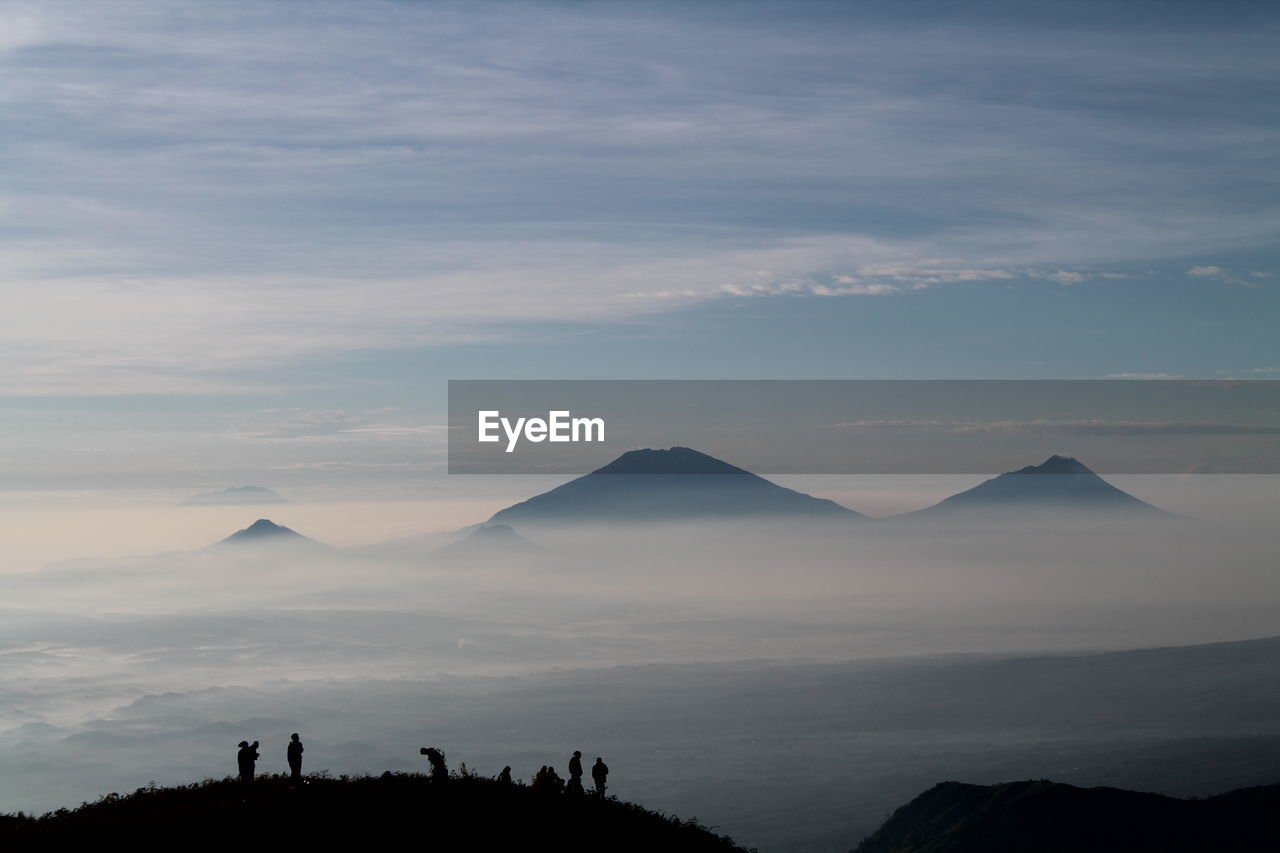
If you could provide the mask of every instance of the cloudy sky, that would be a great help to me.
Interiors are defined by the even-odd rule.
[[[851,734],[830,724],[896,708],[857,680],[829,693],[829,674],[780,676],[647,666],[744,658],[836,660],[945,651],[1024,653],[1231,640],[1275,634],[1276,477],[1175,477],[1158,491],[1139,476],[1116,484],[1189,518],[1159,535],[1038,530],[1031,538],[872,536],[829,543],[773,537],[679,554],[683,541],[641,530],[640,544],[531,553],[544,563],[476,566],[424,555],[434,540],[287,560],[241,560],[201,548],[265,515],[334,546],[360,545],[470,524],[565,478],[444,476],[448,379],[1280,379],[1280,6],[1262,2],[804,2],[501,2],[4,0],[0,17],[0,622],[1,808],[48,808],[155,781],[182,782],[231,771],[229,743],[304,731],[310,770],[416,769],[420,744],[447,744],[451,758],[526,774],[571,743],[608,750],[622,796],[719,824],[766,848],[770,830],[831,828],[829,849],[847,850],[886,811],[941,778],[1063,777],[1086,784],[1164,784],[1090,771],[1119,763],[1114,741],[1089,756],[1007,759],[1008,729],[970,739],[959,722],[936,745],[885,726]],[[875,515],[921,508],[983,478],[846,482],[790,471],[778,480]],[[1273,731],[1223,709],[1260,706],[1253,662],[1169,682],[1212,708],[1215,730],[1188,712],[1192,734]],[[1212,744],[1184,763],[1204,794],[1269,780],[1218,771],[1247,766]],[[191,493],[247,484],[272,487],[294,503],[269,507],[174,506]],[[1026,724],[1045,731],[1042,708],[1079,710],[1078,692],[1029,695],[1015,678],[990,691],[1027,700]],[[1089,735],[1128,734],[1107,695]],[[797,694],[814,714],[775,737]],[[797,811],[757,771],[781,766]],[[716,682],[704,716],[671,716]],[[974,744],[992,745],[993,762],[973,771]],[[1008,469],[1073,450],[1056,443]],[[1166,425],[1134,417],[1149,443]],[[742,696],[788,696],[780,711]],[[726,727],[725,706],[757,720]]]
[[[16,488],[208,484],[307,469],[311,484],[333,483],[339,471],[385,480],[429,469],[441,460],[445,381],[454,378],[933,378],[1279,377],[1280,228],[1277,13],[1265,3],[966,3],[70,3],[9,3],[0,44],[0,292],[0,463]]]

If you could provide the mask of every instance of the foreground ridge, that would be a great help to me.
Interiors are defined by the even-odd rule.
[[[683,820],[609,797],[556,795],[517,783],[505,784],[480,777],[464,769],[451,775],[449,785],[434,784],[429,776],[413,773],[331,778],[325,773],[308,775],[301,786],[291,785],[287,776],[260,776],[249,790],[231,778],[168,788],[150,786],[126,795],[111,793],[95,802],[38,816],[0,815],[0,842],[10,849],[34,849],[49,842],[90,842],[116,835],[135,847],[185,849],[194,839],[200,848],[248,844],[263,850],[268,844],[313,843],[320,849],[337,849],[337,845],[402,844],[406,837],[459,849],[532,849],[636,851],[660,849],[741,853],[746,850],[691,819]]]

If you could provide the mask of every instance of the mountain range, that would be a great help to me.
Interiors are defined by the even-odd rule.
[[[867,517],[831,501],[785,488],[731,464],[683,446],[665,450],[646,449],[627,452],[602,468],[493,514],[489,522],[516,526],[600,522],[635,522],[774,517],[850,521]],[[937,519],[967,516],[1009,517],[1033,510],[1058,512],[1131,513],[1156,517],[1167,513],[1111,485],[1077,459],[1054,455],[1041,464],[1002,474],[928,508],[895,517],[903,519]]]
[[[534,553],[539,547],[516,531],[542,527],[570,527],[574,525],[772,519],[845,523],[871,519],[835,502],[786,488],[731,464],[686,447],[629,451],[597,470],[501,510],[481,524],[455,532],[460,538],[435,550],[442,556],[486,556]],[[1075,458],[1053,455],[1044,462],[1000,475],[924,509],[895,516],[890,520],[1018,520],[1031,512],[1157,518],[1170,514],[1113,486]],[[328,547],[267,519],[259,519],[250,526],[227,537],[218,544],[308,543]]]

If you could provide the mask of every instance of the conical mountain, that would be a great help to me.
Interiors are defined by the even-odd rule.
[[[1095,512],[1136,512],[1152,516],[1165,515],[1164,511],[1113,486],[1075,458],[1053,455],[1040,465],[1026,467],[999,475],[930,507],[899,517],[908,518],[938,518],[971,513],[987,514],[1025,510]]]
[[[302,535],[285,526],[277,524],[267,519],[259,519],[251,525],[230,535],[215,544],[219,546],[229,545],[233,546],[256,545],[287,546],[305,546],[329,549],[329,546]]]
[[[463,539],[436,549],[435,554],[440,557],[451,559],[492,558],[532,556],[543,551],[540,546],[521,535],[507,524],[486,524],[475,528]]]
[[[779,517],[806,519],[857,519],[863,516],[829,500],[817,498],[778,485],[738,467],[684,446],[662,450],[648,449],[627,452],[604,467],[496,513],[489,521],[515,525],[567,525],[585,522],[619,523]]]

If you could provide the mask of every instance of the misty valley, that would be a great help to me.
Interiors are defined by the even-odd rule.
[[[340,548],[324,544],[325,531],[253,516],[287,516],[292,509],[249,492],[242,529],[183,551],[61,562],[37,571],[0,575],[4,614],[0,811],[45,811],[120,791],[233,775],[235,742],[261,740],[261,772],[281,772],[290,731],[304,735],[307,772],[342,774],[425,771],[418,747],[431,742],[486,777],[509,765],[519,781],[576,750],[609,761],[611,794],[647,807],[698,819],[759,850],[849,851],[912,798],[946,780],[985,785],[1030,779],[1200,797],[1280,780],[1280,631],[1274,572],[1275,534],[1269,525],[1171,515],[1116,488],[1075,460],[1057,457],[987,481],[924,512],[874,520],[829,500],[799,493],[687,448],[629,453],[603,469],[507,507],[472,527]],[[215,494],[181,512],[226,511]]]

